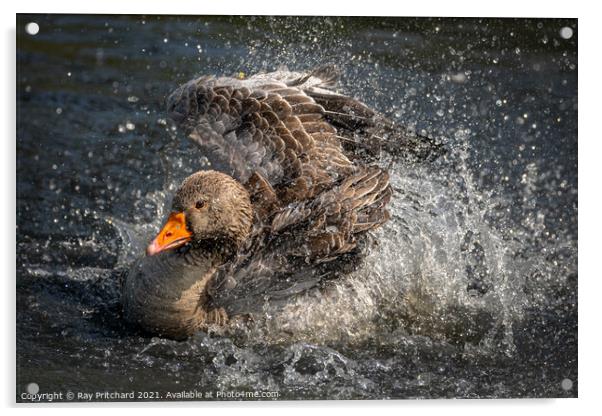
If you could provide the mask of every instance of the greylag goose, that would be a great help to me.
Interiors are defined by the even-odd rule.
[[[167,221],[142,257],[130,269],[123,284],[122,299],[125,318],[150,333],[180,340],[211,326],[226,326],[236,317],[251,317],[267,304],[278,304],[338,277],[364,250],[366,234],[389,220],[387,206],[392,194],[387,171],[373,163],[374,153],[393,144],[404,153],[421,157],[434,148],[431,140],[409,133],[356,99],[334,92],[337,71],[330,66],[307,73],[281,71],[255,75],[248,78],[204,76],[180,86],[167,99],[168,113],[190,139],[224,168],[222,172],[212,170],[200,171],[185,179],[175,194]]]

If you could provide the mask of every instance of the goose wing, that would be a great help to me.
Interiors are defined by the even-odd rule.
[[[255,75],[246,79],[206,76],[191,81],[179,87],[167,99],[169,115],[185,130],[188,137],[208,155],[218,162],[217,166],[247,186],[255,201],[262,201],[260,211],[265,214],[292,202],[311,198],[357,171],[354,159],[364,157],[364,163],[382,149],[394,154],[423,159],[440,154],[441,146],[435,140],[415,134],[393,122],[356,99],[332,91],[340,74],[333,66],[326,66],[307,73],[280,71]]]
[[[202,77],[182,85],[167,98],[168,110],[171,117],[183,127],[188,137],[206,152],[218,160],[224,171],[246,185],[253,192],[271,193],[274,199],[281,206],[291,202],[311,198],[342,178],[356,171],[355,166],[344,153],[335,129],[325,117],[325,109],[304,91],[311,86],[330,85],[330,81],[313,76],[284,72],[256,75],[245,80],[230,78]]]
[[[326,67],[307,73],[280,71],[252,76],[247,79],[202,77],[182,85],[167,98],[170,116],[185,130],[188,137],[208,155],[219,161],[224,171],[240,181],[249,191],[258,217],[252,237],[234,260],[223,266],[210,282],[209,293],[214,307],[222,307],[231,315],[256,312],[266,301],[275,302],[320,286],[326,281],[346,271],[344,266],[353,267],[368,230],[378,227],[388,219],[387,204],[391,196],[388,174],[378,166],[365,166],[371,156],[384,149],[393,153],[413,155],[420,159],[437,150],[435,144],[396,125],[358,100],[332,91],[339,74],[333,67]]]
[[[277,303],[297,294],[322,285],[327,281],[350,271],[361,258],[359,254],[367,231],[375,228],[387,221],[389,215],[385,207],[391,196],[388,174],[376,166],[360,169],[329,190],[323,192],[314,199],[296,202],[279,211],[272,217],[269,225],[263,225],[263,230],[257,230],[248,247],[241,251],[235,260],[222,267],[211,282],[209,292],[213,306],[224,308],[229,315],[258,313],[266,302]]]

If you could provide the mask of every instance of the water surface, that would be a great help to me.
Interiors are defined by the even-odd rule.
[[[282,399],[318,398],[575,397],[577,386],[577,20],[539,19],[315,18],[18,15],[17,27],[17,401],[29,383],[36,382],[41,392],[156,392],[164,398],[167,392],[218,392],[273,391]],[[434,162],[411,164],[382,155],[381,164],[390,165],[395,193],[391,206],[392,220],[373,235],[377,241],[362,267],[334,286],[329,297],[308,296],[292,301],[288,313],[236,338],[202,333],[184,342],[149,337],[122,323],[116,270],[130,265],[158,229],[176,184],[194,171],[209,167],[211,162],[176,130],[164,111],[163,98],[179,84],[201,74],[248,74],[284,67],[303,71],[332,62],[342,68],[341,91],[359,98],[408,127],[442,138],[448,152]],[[24,25],[32,20],[40,25],[36,36],[25,34]],[[311,314],[298,314],[294,305],[311,303]],[[292,337],[280,336],[283,327]]]

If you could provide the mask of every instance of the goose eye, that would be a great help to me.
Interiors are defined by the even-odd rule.
[[[195,205],[196,209],[200,209],[204,207],[205,205],[205,201],[201,200],[200,200],[198,201],[197,201]]]

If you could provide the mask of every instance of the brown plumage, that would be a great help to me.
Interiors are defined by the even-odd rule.
[[[337,75],[333,68],[324,68],[307,74],[284,71],[257,75],[246,79],[203,77],[181,86],[168,97],[168,111],[190,139],[223,168],[223,172],[210,171],[198,172],[185,180],[175,195],[169,222],[149,247],[149,256],[142,258],[131,270],[124,283],[123,300],[126,318],[153,333],[176,338],[186,337],[198,329],[213,324],[223,324],[236,315],[258,313],[266,303],[275,308],[289,298],[338,276],[344,264],[352,264],[360,250],[365,233],[383,224],[389,217],[386,206],[391,196],[388,173],[378,166],[369,164],[371,156],[383,149],[420,158],[438,147],[430,139],[412,135],[358,101],[331,91]]]

